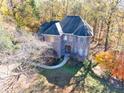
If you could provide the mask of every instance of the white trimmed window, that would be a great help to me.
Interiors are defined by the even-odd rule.
[[[77,47],[75,47],[74,50],[75,53],[77,53]]]
[[[67,41],[67,36],[64,36],[64,40]]]
[[[80,47],[78,51],[80,56],[84,55],[83,54],[83,49],[81,48]]]

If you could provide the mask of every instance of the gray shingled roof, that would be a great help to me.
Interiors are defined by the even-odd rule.
[[[42,24],[39,28],[39,31],[36,33],[39,35],[44,34],[44,32],[54,24],[57,22],[60,22],[58,21],[49,21],[51,22],[46,22]]]
[[[78,16],[66,16],[61,22],[60,20],[60,24],[64,33],[71,33],[75,32],[75,31],[82,21],[80,17]]]
[[[54,35],[60,35],[57,28],[55,24],[54,24],[46,30],[43,34],[47,34]]]
[[[92,36],[92,30],[90,26],[83,20],[82,20],[80,16],[65,16],[67,17],[63,17],[65,18],[59,22],[60,25],[63,32],[63,33],[67,34],[65,33],[70,34],[71,34],[79,36]],[[45,29],[42,34],[58,35],[60,35],[60,31],[59,30],[56,26],[56,22],[52,24],[53,25],[47,28],[49,29]]]
[[[79,25],[78,27],[73,34],[79,36],[92,36],[93,34],[90,27],[89,28],[87,23],[87,25],[85,24],[83,25]]]

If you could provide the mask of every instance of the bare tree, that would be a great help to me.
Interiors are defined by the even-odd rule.
[[[109,13],[108,18],[106,21],[107,26],[107,30],[105,40],[105,44],[104,51],[107,51],[108,50],[109,40],[110,27],[111,25],[113,14],[116,12],[118,4],[120,3],[120,0],[117,0],[115,4],[116,5],[113,5],[114,1],[111,3],[112,5],[110,9],[110,12],[107,13]]]

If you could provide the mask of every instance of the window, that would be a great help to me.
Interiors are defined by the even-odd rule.
[[[76,54],[77,52],[77,48],[75,46],[74,51]]]
[[[69,38],[70,42],[73,42],[73,36],[70,36]]]
[[[67,41],[67,36],[64,36],[64,40]]]
[[[81,47],[78,51],[80,56],[84,55],[83,54],[83,49]]]

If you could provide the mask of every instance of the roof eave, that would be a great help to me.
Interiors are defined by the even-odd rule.
[[[49,34],[43,34],[41,35],[53,36],[59,36],[61,35],[57,35]]]
[[[72,36],[83,37],[94,37],[92,36],[84,36],[74,35]]]

